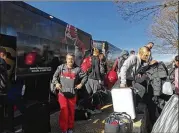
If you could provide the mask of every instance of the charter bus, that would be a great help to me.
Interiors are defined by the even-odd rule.
[[[52,75],[52,70],[55,70],[51,64],[54,59],[58,59],[55,61],[59,61],[59,65],[64,62],[66,53],[71,52],[75,53],[75,60],[77,65],[79,65],[86,50],[90,50],[92,42],[92,36],[89,34],[67,23],[28,4],[24,2],[4,1],[0,1],[0,46],[2,46],[7,50],[7,57],[8,71],[10,82],[12,77],[21,78],[25,79],[30,82],[25,82],[26,88],[25,93],[28,98],[26,99],[34,100],[38,100],[45,101],[49,99],[49,80],[51,79],[46,80],[45,78]],[[49,76],[45,76],[46,73]]]
[[[122,51],[121,49],[106,41],[94,40],[93,39],[93,43],[92,47],[95,47],[102,51],[105,56],[106,56],[108,67],[110,69],[115,61]]]
[[[0,1],[0,34],[5,35],[12,36],[16,38],[16,42],[14,44],[15,51],[17,58],[17,67],[16,65],[17,70],[16,74],[20,76],[25,75],[43,73],[51,70],[45,67],[48,61],[52,59],[54,55],[58,55],[60,60],[64,61],[64,57],[67,52],[74,52],[77,58],[77,64],[79,64],[80,60],[84,54],[85,50],[89,50],[91,47],[92,36],[89,34],[75,27],[40,10],[31,6],[24,2],[10,2]],[[20,58],[19,58],[32,51],[36,51],[42,58],[44,55],[44,59],[41,63],[41,68],[40,70],[29,68],[26,64],[22,64]],[[9,51],[10,47],[6,47],[7,51]],[[15,54],[10,54],[13,55]]]

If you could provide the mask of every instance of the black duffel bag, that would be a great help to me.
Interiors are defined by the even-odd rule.
[[[110,116],[106,118],[105,123],[105,128],[104,133],[131,133],[133,129],[133,122],[131,118],[128,114],[124,113],[117,113],[113,112],[115,113],[110,114]]]
[[[75,121],[83,120],[87,120],[90,119],[91,115],[87,110],[83,109],[76,109],[75,112]]]

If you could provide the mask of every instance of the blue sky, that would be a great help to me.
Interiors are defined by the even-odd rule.
[[[152,39],[148,34],[148,29],[152,19],[150,18],[147,20],[143,20],[140,22],[134,23],[130,23],[122,19],[121,17],[117,11],[117,9],[116,5],[112,2],[26,2],[29,4],[37,8],[46,12],[51,15],[56,17],[70,24],[75,26],[80,29],[91,34],[92,35],[94,40],[105,40],[122,49],[126,49],[128,50],[133,49],[137,50],[140,47],[144,45],[148,42],[153,41]]]

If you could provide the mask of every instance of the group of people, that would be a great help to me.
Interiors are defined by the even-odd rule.
[[[63,133],[72,133],[74,128],[75,112],[77,105],[85,109],[92,114],[101,113],[101,105],[100,98],[98,92],[102,90],[104,91],[110,88],[106,85],[106,81],[106,76],[110,71],[107,67],[107,63],[105,55],[103,52],[96,48],[93,48],[92,54],[90,53],[86,54],[83,60],[88,59],[85,64],[91,64],[85,72],[81,65],[85,65],[84,64],[82,61],[80,66],[75,64],[75,55],[72,53],[68,53],[66,56],[66,63],[59,65],[56,70],[53,76],[51,86],[51,90],[56,94],[58,98],[58,102],[60,106],[59,125]],[[129,52],[125,50],[120,54],[118,59],[114,62],[113,69],[117,74],[119,83],[118,88],[132,87],[138,90],[138,94],[137,101],[144,102],[147,106],[149,113],[149,117],[152,124],[153,125],[158,117],[155,114],[156,109],[160,107],[159,112],[163,109],[156,104],[156,99],[162,99],[166,102],[170,96],[160,97],[164,95],[161,92],[161,85],[157,84],[155,81],[163,83],[168,77],[174,86],[174,93],[179,94],[178,75],[179,60],[179,56],[177,55],[174,62],[173,68],[169,71],[165,69],[165,64],[153,60],[152,56],[151,51],[154,45],[153,41],[148,43],[148,44],[140,48],[136,55],[134,49]],[[7,87],[7,67],[5,62],[6,56],[6,51],[4,48],[0,48],[0,109],[3,104],[3,96]],[[0,125],[4,125],[2,121],[3,116],[0,116]],[[161,77],[159,70],[163,72]],[[81,93],[81,96],[77,95]],[[0,112],[0,115],[4,114]],[[153,76],[157,74],[157,76]]]
[[[52,83],[55,84],[55,88],[59,91],[58,96],[58,101],[61,108],[60,112],[59,121],[60,127],[63,133],[72,133],[74,126],[74,121],[75,107],[77,101],[76,92],[79,92],[81,90],[86,90],[88,95],[84,95],[84,101],[90,101],[90,102],[84,104],[89,106],[85,108],[92,112],[100,113],[101,112],[100,108],[99,95],[95,95],[99,90],[106,89],[104,82],[105,76],[108,72],[105,59],[104,54],[99,51],[98,49],[94,48],[93,55],[89,55],[91,56],[91,71],[86,72],[81,69],[80,66],[76,66],[74,60],[74,55],[69,53],[66,57],[66,64],[63,64],[58,67],[53,77]],[[157,118],[155,114],[157,108],[159,113],[160,113],[163,107],[159,107],[156,102],[156,98],[158,99],[162,99],[166,102],[170,96],[166,95],[161,93],[162,86],[154,82],[157,80],[162,83],[172,74],[164,67],[166,67],[164,63],[153,60],[152,56],[151,51],[154,45],[153,41],[148,43],[148,44],[140,48],[136,55],[134,50],[130,52],[126,51],[121,52],[126,56],[119,56],[118,61],[118,65],[115,65],[116,69],[115,70],[118,75],[119,84],[119,88],[130,87],[134,87],[132,88],[138,89],[139,93],[137,99],[138,102],[144,102],[147,106],[149,113],[149,117],[152,126],[156,122]],[[172,79],[170,80],[175,86],[174,93],[178,94],[178,80],[177,76],[179,64],[179,59],[178,61],[179,56],[175,56],[175,64],[173,69],[175,73],[173,76],[175,83]],[[162,78],[160,74],[160,70],[164,72],[164,73]],[[158,73],[160,75],[154,78],[154,74]],[[91,96],[92,97],[92,101],[89,100]],[[125,59],[121,61],[123,57]],[[90,104],[92,104],[92,109],[90,105]],[[158,85],[156,88],[156,84]],[[162,96],[164,95],[164,99]]]
[[[173,68],[169,71],[167,67],[163,62],[159,62],[155,60],[153,60],[151,52],[152,47],[153,48],[154,44],[153,42],[149,42],[148,44],[140,48],[137,54],[138,55],[131,55],[126,59],[122,65],[122,66],[118,72],[118,77],[120,81],[120,88],[128,87],[132,87],[132,88],[137,90],[137,102],[144,102],[147,106],[148,111],[149,113],[149,117],[151,124],[151,126],[153,126],[161,112],[165,104],[169,99],[172,95],[164,94],[163,90],[163,85],[164,83],[169,81],[174,87],[173,88],[173,93],[178,95],[178,89],[179,91],[178,84],[178,76],[179,58],[178,54],[175,58]],[[156,115],[156,114],[156,109],[158,113],[158,115]]]

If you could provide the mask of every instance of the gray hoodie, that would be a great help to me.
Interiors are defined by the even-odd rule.
[[[75,95],[75,85],[79,84],[80,78],[81,80],[81,84],[83,85],[85,84],[87,80],[87,76],[86,73],[83,73],[80,68],[75,66],[71,69],[68,69],[66,64],[63,64],[59,66],[58,67],[55,73],[54,73],[52,82],[54,85],[58,83],[60,83],[62,85],[62,89],[60,90],[64,93],[67,92],[72,94]]]
[[[131,78],[135,77],[134,76],[134,75],[141,65],[141,60],[138,55],[131,55],[131,57],[130,55],[126,61],[125,59],[125,61],[122,67],[121,66],[120,74],[121,80],[121,84],[127,85],[126,84],[126,79]]]

